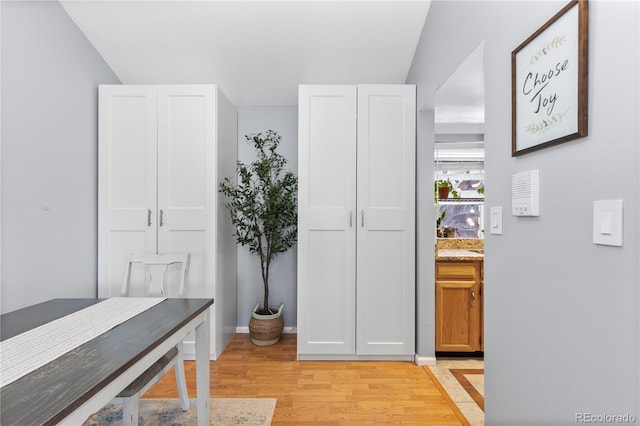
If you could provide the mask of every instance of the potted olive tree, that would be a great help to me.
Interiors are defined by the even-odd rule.
[[[283,306],[274,307],[269,304],[269,273],[271,262],[278,254],[286,251],[296,243],[297,233],[297,195],[298,181],[296,175],[290,171],[284,171],[288,160],[276,151],[282,138],[276,131],[268,130],[260,133],[246,135],[244,139],[253,144],[258,158],[250,164],[237,163],[238,182],[236,184],[229,176],[220,182],[219,189],[229,200],[226,205],[230,213],[232,222],[235,228],[235,238],[238,244],[248,247],[250,252],[259,257],[264,295],[262,304],[257,303],[253,311],[249,326],[252,343],[262,346],[271,345],[279,341],[284,325],[282,314]]]

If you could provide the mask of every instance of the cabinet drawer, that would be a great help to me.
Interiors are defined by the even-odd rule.
[[[475,262],[436,262],[436,278],[458,278],[475,279],[477,270]]]

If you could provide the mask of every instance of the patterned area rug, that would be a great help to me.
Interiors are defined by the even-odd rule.
[[[270,425],[276,404],[276,399],[272,398],[213,398],[210,403],[211,419],[211,425],[221,426],[242,425]],[[159,425],[176,426],[197,426],[197,421],[195,400],[193,400],[190,409],[185,412],[181,410],[179,399],[141,399],[139,407],[139,426]],[[121,405],[108,405],[85,421],[84,426],[122,426],[122,410]]]

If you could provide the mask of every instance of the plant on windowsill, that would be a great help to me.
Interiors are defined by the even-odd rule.
[[[444,180],[438,180],[434,181],[434,199],[437,204],[438,199],[447,199],[451,193],[453,198],[457,199],[461,198],[460,197],[459,193],[454,189],[452,184],[449,179]]]
[[[436,234],[438,238],[454,238],[457,236],[461,236],[457,228],[453,227],[446,226],[442,226],[446,217],[446,212],[444,209],[436,221]]]
[[[442,238],[443,234],[442,225],[446,216],[446,211],[444,210],[443,209],[441,215],[437,218],[436,223],[436,234],[438,238]]]
[[[457,228],[453,227],[446,226],[442,228],[442,236],[445,238],[455,238],[456,236],[460,236],[460,234]]]
[[[269,274],[271,262],[278,254],[286,251],[296,243],[297,235],[297,199],[298,179],[293,172],[284,170],[288,160],[276,151],[282,138],[276,131],[269,130],[255,134],[246,135],[245,139],[253,144],[257,154],[257,159],[248,165],[238,161],[236,168],[239,180],[236,185],[229,176],[220,182],[219,189],[229,200],[226,205],[235,229],[235,238],[238,244],[248,247],[250,252],[259,256],[264,294],[262,305],[256,304],[249,324],[250,336],[253,343],[260,346],[265,346],[277,343],[280,339],[284,324],[282,316],[283,305],[275,307],[269,305]]]

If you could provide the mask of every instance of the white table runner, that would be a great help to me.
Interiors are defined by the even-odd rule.
[[[0,343],[0,387],[3,387],[34,371],[61,356],[161,302],[167,298],[128,298],[111,298],[8,339]]]

